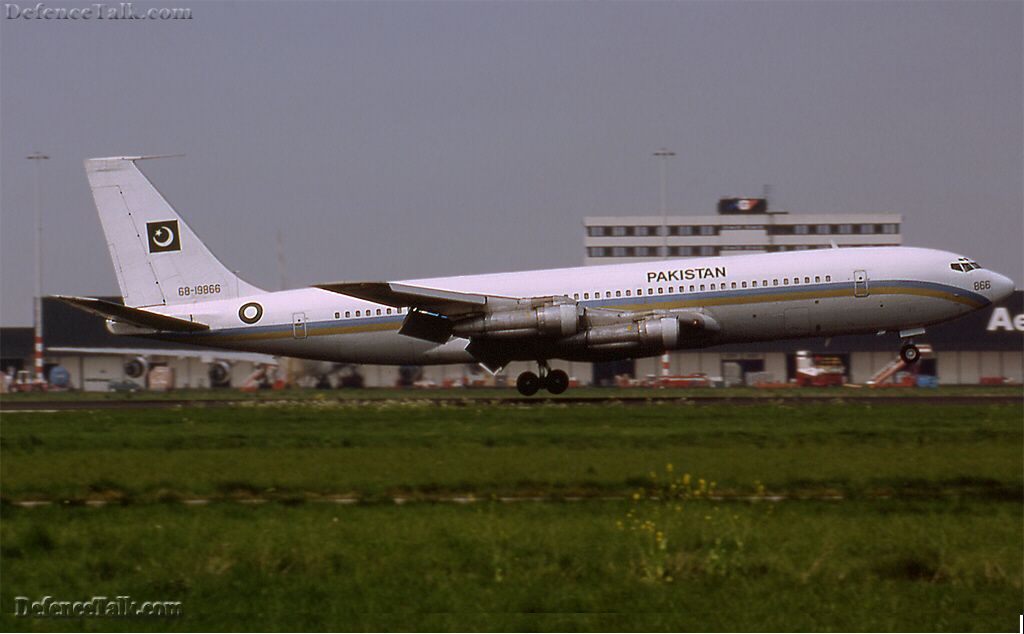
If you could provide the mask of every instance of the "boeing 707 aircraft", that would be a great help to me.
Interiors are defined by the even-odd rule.
[[[512,361],[536,361],[540,371],[520,373],[516,387],[525,396],[543,389],[558,395],[568,388],[569,376],[549,366],[550,359],[600,361],[660,355],[668,351],[739,342],[885,332],[899,333],[903,361],[914,363],[920,355],[912,340],[930,325],[950,320],[1007,297],[1014,289],[1013,281],[960,255],[938,250],[901,247],[871,247],[681,259],[626,264],[398,281],[343,281],[278,292],[263,291],[232,274],[205,246],[136,165],[142,156],[86,159],[85,168],[124,301],[123,305],[92,298],[63,296],[64,301],[105,318],[110,332],[206,346],[336,362],[413,365],[477,362],[496,373]]]

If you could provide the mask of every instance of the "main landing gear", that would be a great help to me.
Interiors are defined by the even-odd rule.
[[[911,342],[907,342],[901,347],[899,355],[901,360],[908,365],[912,365],[920,359],[921,354],[919,348]]]
[[[537,393],[541,388],[545,388],[552,394],[560,394],[566,391],[569,385],[569,378],[566,372],[557,369],[551,370],[547,362],[540,360],[539,365],[540,376],[530,371],[521,373],[517,379],[516,385],[519,392],[525,396],[531,396]]]

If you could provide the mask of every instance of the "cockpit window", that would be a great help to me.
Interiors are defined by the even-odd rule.
[[[950,264],[950,268],[955,271],[962,272],[967,272],[981,268],[977,262],[961,257],[955,262]]]

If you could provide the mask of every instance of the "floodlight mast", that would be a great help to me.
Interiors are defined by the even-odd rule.
[[[653,154],[660,159],[660,203],[662,219],[662,226],[661,230],[662,236],[662,259],[668,259],[669,255],[667,209],[666,161],[670,158],[676,156],[676,153],[665,148],[661,148]],[[670,355],[666,352],[662,357],[662,376],[668,376],[670,372]]]
[[[35,162],[35,261],[34,326],[34,380],[38,383],[46,382],[43,373],[42,283],[42,254],[41,189],[41,161],[50,158],[38,151],[26,158]]]
[[[666,162],[668,158],[675,157],[676,153],[665,148],[661,148],[652,155],[660,159],[660,209],[662,217],[662,232],[663,242],[661,255],[663,259],[667,259],[669,254],[668,240],[667,207]]]

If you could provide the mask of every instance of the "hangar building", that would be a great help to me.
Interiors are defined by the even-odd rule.
[[[103,319],[86,313],[48,296],[43,301],[43,317],[45,350],[44,371],[49,378],[51,368],[59,365],[67,371],[70,387],[90,391],[107,391],[111,384],[125,384],[128,380],[144,388],[149,368],[160,366],[169,368],[174,388],[231,386],[239,387],[263,364],[277,364],[276,359],[269,355],[212,350],[174,343],[135,337],[115,336],[106,330]],[[11,375],[13,371],[32,369],[33,328],[3,328],[0,334],[0,370]],[[120,302],[119,296],[103,299]]]

